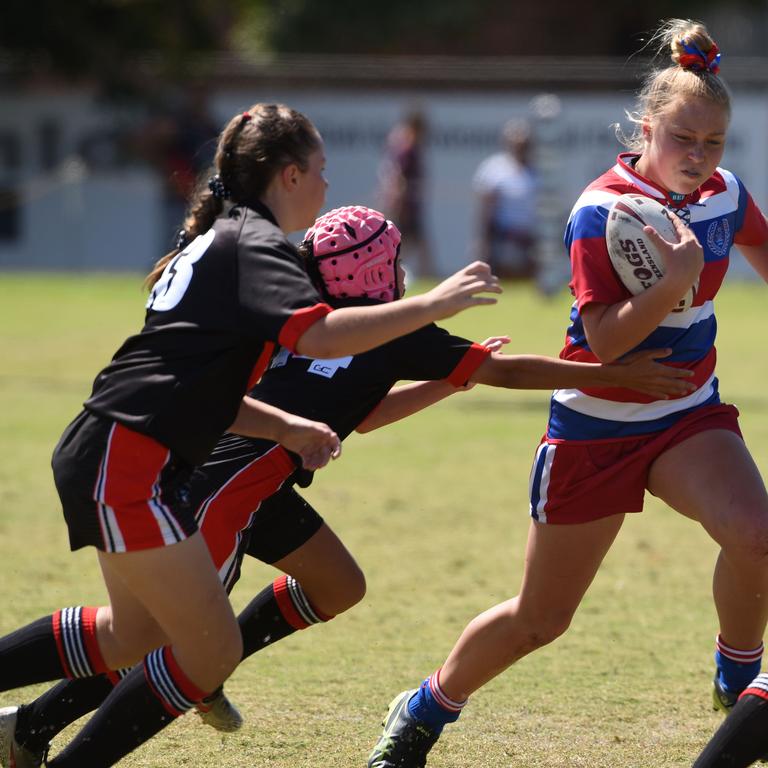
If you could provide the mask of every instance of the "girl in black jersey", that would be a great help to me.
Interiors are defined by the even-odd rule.
[[[471,382],[514,388],[548,388],[567,385],[631,386],[659,395],[679,393],[687,388],[678,371],[652,362],[660,353],[647,352],[628,363],[607,366],[573,363],[542,357],[493,355],[490,348],[452,335],[431,324],[365,353],[327,359],[300,356],[284,347],[240,409],[231,430],[253,435],[264,406],[327,422],[342,439],[356,429],[366,431],[413,413]],[[257,596],[239,617],[245,656],[297,630],[328,619],[354,605],[364,595],[364,576],[348,551],[315,511],[286,484],[268,501],[267,496],[291,476],[297,466],[275,442],[228,435],[221,438],[209,458],[185,486],[187,500],[223,583],[229,588],[237,578],[241,558],[250,535],[248,552],[286,572]],[[395,226],[378,213],[360,206],[335,210],[318,220],[308,233],[303,249],[325,299],[335,306],[357,309],[375,306],[402,305],[403,273],[398,260],[400,236]],[[108,676],[66,681],[32,704],[0,713],[0,741],[4,738],[7,751],[35,766],[34,757],[64,725],[100,704],[113,685]],[[238,725],[237,716],[220,693],[200,707],[209,723],[225,729]],[[397,389],[388,395],[390,388],[400,379],[429,380]],[[132,673],[114,689],[116,694],[136,673]]]
[[[302,354],[331,357],[358,353],[471,306],[496,302],[482,293],[501,291],[486,265],[474,262],[426,294],[395,305],[352,307],[333,312],[310,281],[301,259],[284,234],[311,224],[323,203],[326,187],[322,139],[308,118],[282,105],[259,104],[232,119],[219,136],[213,178],[192,200],[183,238],[186,244],[160,261],[148,280],[152,287],[143,330],[126,340],[97,378],[82,413],[66,428],[53,456],[53,469],[73,549],[95,545],[109,595],[110,606],[64,608],[0,639],[0,690],[66,677],[89,677],[141,662],[118,686],[86,727],[49,765],[55,768],[110,766],[217,688],[242,658],[242,641],[237,622],[197,524],[187,491],[191,468],[202,463],[235,417],[244,392],[258,379],[277,344]],[[267,406],[259,409],[256,433],[308,452],[310,465],[321,465],[339,444],[328,427],[308,424]],[[260,481],[266,489],[280,484],[286,456],[282,448],[265,461]]]

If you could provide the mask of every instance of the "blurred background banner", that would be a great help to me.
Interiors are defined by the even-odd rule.
[[[561,239],[567,212],[586,182],[611,165],[620,148],[611,125],[621,121],[648,62],[642,32],[669,13],[668,4],[649,2],[638,8],[588,3],[540,2],[534,6],[486,0],[379,4],[367,10],[351,2],[270,2],[92,2],[69,3],[63,19],[60,5],[7,3],[0,12],[0,268],[19,270],[146,270],[174,241],[189,190],[211,161],[215,136],[229,115],[258,101],[282,101],[308,114],[326,139],[328,208],[355,202],[381,208],[401,222],[415,254],[406,259],[416,274],[446,274],[474,257],[482,246],[478,191],[473,181],[483,160],[503,151],[502,129],[513,117],[527,122],[531,132],[530,162],[536,185],[536,256],[539,285],[548,292],[562,285],[569,271]],[[768,58],[759,47],[768,29],[768,3],[723,4],[679,2],[673,13],[704,18],[721,42],[724,76],[734,92],[734,113],[724,164],[741,176],[763,209],[768,208]],[[413,143],[405,128],[412,115],[419,114],[419,137]],[[733,273],[747,273],[738,259]],[[399,184],[403,199],[393,202]]]

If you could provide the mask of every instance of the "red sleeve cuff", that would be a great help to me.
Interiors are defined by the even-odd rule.
[[[447,381],[455,387],[459,387],[464,386],[472,375],[492,351],[488,348],[474,342],[448,377]]]
[[[332,311],[332,307],[325,303],[318,303],[318,304],[300,309],[295,312],[290,316],[281,329],[278,339],[279,344],[292,352],[296,352],[296,344],[305,331],[317,321]]]

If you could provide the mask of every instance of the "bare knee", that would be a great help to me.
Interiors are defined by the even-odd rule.
[[[768,571],[768,524],[763,525],[761,520],[753,524],[740,527],[737,536],[721,543],[722,550],[726,558],[738,568],[745,566],[756,568]]]
[[[101,606],[97,614],[97,638],[102,655],[109,667],[115,669],[129,667],[140,661],[146,653],[167,643],[167,636],[149,614],[133,614],[129,617],[116,616],[110,606]]]
[[[240,629],[237,623],[227,622],[223,625],[207,627],[196,636],[186,637],[173,644],[174,655],[185,673],[203,690],[212,691],[227,679],[242,660],[243,646]]]
[[[570,626],[574,614],[569,611],[553,611],[542,614],[527,615],[523,613],[516,619],[516,635],[518,639],[518,647],[520,657],[551,643],[565,633]]]
[[[348,610],[361,601],[365,596],[367,587],[364,573],[357,564],[353,562],[331,585],[324,585],[323,591],[313,596],[308,595],[309,599],[317,609],[327,616],[336,616]]]
[[[570,626],[572,615],[566,616],[551,616],[537,626],[533,626],[530,631],[528,636],[530,642],[534,648],[542,647],[551,643],[565,633]]]

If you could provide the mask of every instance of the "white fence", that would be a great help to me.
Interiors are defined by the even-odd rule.
[[[13,210],[12,196],[0,195],[0,268],[65,270],[70,269],[143,270],[168,246],[170,235],[162,204],[160,181],[148,167],[127,164],[120,147],[143,116],[102,106],[85,90],[47,93],[3,94],[0,106],[0,191],[15,191],[19,206]],[[509,117],[528,116],[536,91],[482,90],[462,92],[320,88],[311,87],[247,88],[220,90],[213,95],[209,107],[219,123],[256,101],[284,101],[309,115],[323,133],[327,146],[328,208],[347,203],[376,204],[376,176],[386,132],[416,100],[429,119],[430,133],[427,155],[427,221],[438,267],[444,274],[465,262],[470,256],[473,226],[471,179],[480,160],[498,149],[499,128]],[[605,93],[559,93],[561,113],[542,138],[554,176],[549,179],[557,194],[548,204],[548,215],[564,223],[568,210],[584,184],[612,164],[619,149],[611,127],[631,104],[630,92]],[[768,211],[768,102],[762,90],[736,91],[733,118],[724,165],[741,176],[759,204]]]

